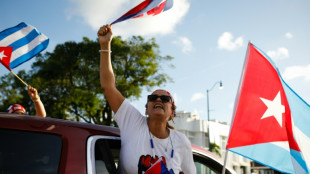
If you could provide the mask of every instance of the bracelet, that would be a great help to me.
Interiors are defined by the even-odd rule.
[[[107,50],[99,50],[99,53],[104,52],[110,52],[111,53],[113,51]]]
[[[35,102],[39,101],[40,99],[40,97],[35,98],[33,99],[32,97],[32,101]]]

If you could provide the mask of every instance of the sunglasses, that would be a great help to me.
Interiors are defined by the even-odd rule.
[[[163,103],[171,102],[169,101],[172,100],[170,96],[166,95],[159,96],[157,95],[148,95],[148,101],[151,101],[152,102],[157,100],[157,98],[160,98]]]

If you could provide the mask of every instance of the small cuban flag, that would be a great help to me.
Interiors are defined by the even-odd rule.
[[[135,18],[139,18],[145,16],[154,16],[168,10],[172,8],[173,4],[173,0],[146,0],[141,3],[127,12],[119,18],[110,24],[111,25],[115,24],[116,23],[124,21],[128,19]]]
[[[40,32],[34,27],[27,24],[23,22],[14,27],[9,28],[4,30],[0,32],[0,62],[9,70],[10,70],[29,60],[38,54],[45,49],[46,49],[49,43],[49,38]]]

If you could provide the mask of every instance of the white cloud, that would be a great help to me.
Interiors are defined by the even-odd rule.
[[[293,66],[286,68],[283,74],[284,79],[289,80],[290,80],[301,77],[301,78],[305,78],[306,81],[310,80],[310,63],[309,65],[303,66]]]
[[[233,35],[229,32],[225,32],[219,37],[218,42],[218,48],[221,49],[231,51],[235,50],[243,45],[243,38],[241,37],[239,37],[234,40],[232,39],[234,39]]]
[[[118,23],[112,26],[114,34],[117,35],[127,36],[134,35],[144,35],[163,34],[167,34],[172,32],[178,23],[180,23],[183,18],[187,13],[189,9],[190,5],[189,0],[178,0],[174,2],[173,7],[169,10],[162,13],[158,15],[150,17],[146,17],[134,19],[130,19],[126,21]],[[107,0],[94,0],[90,1],[80,0],[70,0],[74,6],[73,8],[67,9],[67,16],[69,20],[73,17],[81,17],[85,23],[91,26],[94,30],[98,30],[100,26],[113,22],[115,20],[132,8],[142,2],[142,0],[138,2],[129,0],[119,0],[115,1]]]
[[[183,52],[186,53],[192,51],[192,42],[186,37],[179,37],[177,40],[173,41],[173,43],[181,47]]]
[[[293,38],[293,36],[290,32],[286,32],[288,33],[285,33],[285,37],[289,39]]]
[[[192,102],[196,101],[200,99],[202,99],[206,97],[205,94],[201,93],[195,93],[191,98],[190,102],[191,101]]]
[[[289,52],[287,48],[281,47],[276,50],[267,51],[267,55],[274,59],[274,60],[279,59],[284,59],[289,57]]]

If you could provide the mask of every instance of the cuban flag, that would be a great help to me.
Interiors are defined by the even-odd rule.
[[[10,70],[29,60],[38,54],[46,48],[47,48],[49,42],[49,38],[45,36],[45,35],[41,33],[34,27],[23,22],[14,27],[9,28],[0,32],[0,62],[9,70]]]
[[[264,165],[284,173],[299,173],[297,174],[309,173],[310,165],[310,106],[287,85],[282,78],[277,68],[268,56],[251,43],[249,43],[246,58],[237,96],[230,133],[227,145],[227,150],[234,152]]]
[[[162,12],[169,10],[173,5],[173,0],[146,0],[144,1],[132,9],[130,10],[122,16],[110,24],[110,25],[132,18],[136,18],[145,16],[150,15],[148,16],[153,16],[161,13]]]

